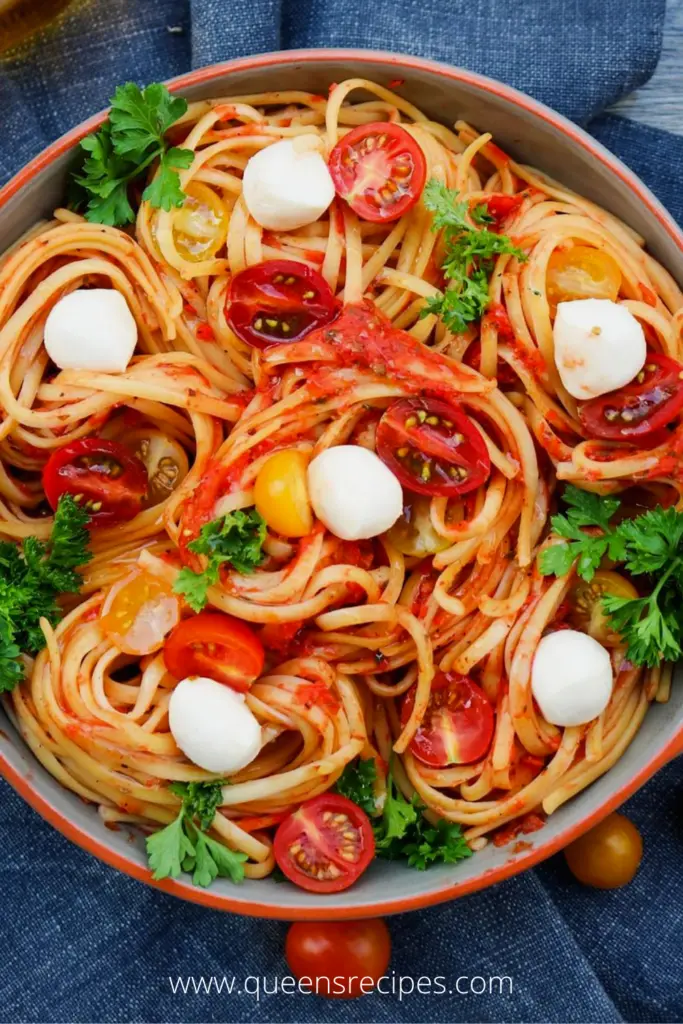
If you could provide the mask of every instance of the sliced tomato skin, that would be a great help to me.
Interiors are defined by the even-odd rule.
[[[330,154],[329,169],[338,195],[347,202],[360,218],[373,222],[384,222],[396,220],[409,210],[419,199],[425,184],[427,167],[424,155],[419,145],[407,131],[399,125],[388,122],[376,122],[354,128],[339,141]]]
[[[166,641],[164,649],[164,661],[169,672],[179,680],[194,675],[205,676],[224,684],[239,692],[246,692],[263,671],[265,656],[263,645],[254,632],[242,621],[224,613],[208,611],[183,620],[173,629]]]
[[[350,887],[367,868],[374,857],[375,843],[373,831],[369,818],[356,804],[344,797],[331,792],[326,792],[304,803],[279,826],[274,839],[274,853],[277,864],[290,881],[308,891],[322,893],[338,892]],[[349,860],[342,856],[342,848],[353,846],[354,860]],[[344,832],[354,832],[355,840],[349,841],[344,836]],[[334,821],[335,816],[343,816],[344,821],[340,823]],[[317,876],[321,871],[329,876],[322,878]]]
[[[475,762],[485,755],[490,746],[494,730],[494,716],[493,707],[481,688],[468,677],[452,672],[438,672],[433,681],[430,701],[423,719],[409,747],[411,753],[421,762],[435,768],[444,768],[453,764],[467,764]],[[415,690],[414,686],[405,696],[401,709],[401,725],[406,725],[414,706]]]
[[[100,438],[83,438],[70,443],[52,453],[43,470],[42,480],[46,498],[54,510],[62,494],[81,495],[83,506],[89,512],[91,524],[99,526],[110,525],[132,519],[142,508],[148,486],[148,477],[144,464],[124,444]]]
[[[377,453],[407,489],[416,493],[434,496],[450,496],[463,494],[475,489],[488,479],[490,472],[490,458],[483,437],[460,409],[453,404],[430,398],[412,398],[395,401],[383,415],[377,430]]]
[[[590,437],[611,440],[624,440],[637,442],[668,425],[683,410],[683,365],[664,355],[649,352],[640,382],[637,378],[625,387],[579,404],[578,411],[580,422]]]
[[[299,341],[312,331],[332,321],[337,314],[338,307],[332,291],[322,275],[305,264],[289,260],[270,260],[249,267],[234,276],[228,289],[225,309],[227,321],[236,335],[250,346],[262,349],[272,344]],[[269,320],[274,322],[275,326],[267,324]]]

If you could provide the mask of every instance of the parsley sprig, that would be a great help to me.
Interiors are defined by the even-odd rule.
[[[633,519],[621,521],[616,527],[610,523],[621,504],[617,499],[591,494],[569,485],[562,498],[569,506],[567,513],[553,516],[551,521],[553,532],[569,542],[548,547],[540,554],[539,567],[542,575],[565,575],[576,561],[577,575],[590,582],[604,555],[622,564],[630,575],[649,577],[646,582],[651,589],[647,597],[631,598],[608,594],[603,597],[603,607],[614,630],[622,636],[627,645],[626,657],[634,664],[654,667],[662,660],[676,661],[683,653],[683,617],[680,612],[683,596],[683,514],[672,508],[657,507]],[[592,533],[583,532],[587,528],[594,528]]]
[[[377,775],[376,762],[372,758],[356,760],[347,765],[336,785],[338,792],[357,803],[372,820],[375,837],[376,856],[390,860],[406,860],[409,866],[422,871],[434,863],[455,863],[471,855],[472,851],[466,842],[459,824],[441,819],[433,826],[423,815],[425,809],[416,795],[411,802],[406,801],[396,784],[390,771],[387,777],[386,799],[382,810],[378,812],[374,791]]]
[[[205,556],[208,560],[205,570],[197,573],[187,567],[181,569],[173,588],[183,596],[195,613],[203,610],[208,598],[208,589],[219,582],[221,565],[229,562],[237,572],[247,575],[261,564],[265,557],[262,548],[266,538],[266,522],[254,508],[246,512],[241,510],[226,514],[202,526],[198,537],[187,545],[192,553]]]
[[[165,828],[148,837],[146,843],[149,865],[156,881],[167,877],[176,878],[183,872],[192,873],[194,885],[208,888],[217,877],[228,877],[237,884],[244,879],[244,863],[247,859],[245,854],[232,850],[207,835],[221,801],[223,783],[218,781],[202,783],[171,783],[169,789],[183,801],[177,818]]]
[[[24,666],[20,658],[20,653],[35,654],[45,646],[45,638],[39,624],[42,616],[55,626],[63,614],[57,601],[59,594],[79,591],[82,580],[76,569],[90,561],[88,524],[89,516],[70,495],[63,495],[59,500],[50,537],[46,542],[33,537],[24,538],[20,546],[8,541],[0,541],[0,693],[9,692],[24,679]]]
[[[423,193],[424,205],[433,213],[432,230],[444,232],[445,251],[442,269],[449,286],[443,294],[429,298],[421,316],[436,313],[453,333],[463,332],[469,323],[479,320],[489,305],[489,280],[494,268],[495,257],[502,254],[511,254],[523,262],[527,257],[508,236],[496,233],[485,227],[477,228],[473,223],[484,225],[493,220],[483,203],[471,209],[467,200],[457,201],[457,193],[436,179],[429,179]]]
[[[80,169],[73,174],[72,207],[79,209],[85,207],[86,220],[120,227],[135,220],[135,214],[129,200],[128,188],[156,159],[160,163],[154,177],[142,195],[152,206],[166,210],[182,205],[185,195],[180,186],[179,170],[191,166],[194,155],[191,150],[168,146],[164,133],[187,111],[187,102],[179,97],[173,97],[164,85],[155,83],[142,90],[135,84],[130,82],[117,88],[112,100],[109,118],[98,131],[85,137],[79,144],[85,155]]]

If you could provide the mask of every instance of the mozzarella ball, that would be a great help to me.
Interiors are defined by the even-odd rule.
[[[335,194],[334,186],[326,162],[319,149],[319,137],[312,135],[303,135],[275,143],[256,153],[248,162],[243,175],[243,196],[250,214],[262,227],[274,231],[291,231],[316,221],[328,208]]]
[[[613,391],[629,383],[642,369],[646,360],[646,342],[642,326],[625,306],[606,299],[585,299],[559,303],[554,324],[554,355],[557,368],[564,387],[574,398],[585,400]]]
[[[533,659],[531,690],[543,716],[547,721],[559,726],[574,726],[589,722],[601,714],[609,702],[612,691],[613,677],[610,655],[596,640],[584,633],[572,630],[560,630],[542,637]]]
[[[169,704],[169,718],[170,730],[177,745],[190,761],[209,772],[229,776],[250,763],[259,753],[262,741],[261,726],[246,704],[244,695],[209,678],[196,676],[182,679],[172,692]]]
[[[334,535],[344,540],[355,540],[371,538],[382,534],[392,526],[402,513],[403,503],[402,489],[399,481],[374,452],[356,445],[343,445],[324,450],[308,466],[308,486],[310,499],[316,515]]]
[[[105,372],[125,372],[136,347],[138,335],[137,325],[125,299],[118,291],[111,289],[79,289],[60,299],[51,310],[45,323],[44,344],[50,358],[61,369],[87,370]]]

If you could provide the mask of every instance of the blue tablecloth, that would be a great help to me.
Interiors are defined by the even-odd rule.
[[[618,1021],[680,1021],[683,1017],[681,954],[683,946],[683,763],[670,765],[629,803],[628,811],[644,833],[646,857],[633,885],[611,894],[584,889],[573,882],[560,858],[491,890],[446,906],[390,920],[396,976],[444,976],[453,989],[458,977],[509,976],[503,992],[370,996],[345,1004],[302,995],[263,995],[286,970],[281,956],[286,925],[236,918],[181,903],[118,874],[69,844],[0,783],[0,1019],[10,1021]],[[602,113],[611,102],[646,81],[655,68],[661,46],[664,0],[382,0],[371,5],[351,0],[80,0],[39,43],[0,62],[0,183],[53,138],[104,104],[118,82],[159,80],[200,65],[254,52],[319,45],[381,47],[445,60],[505,80],[583,123],[639,174],[683,223],[683,139]],[[237,992],[173,994],[169,980],[191,975],[261,978],[261,997]]]

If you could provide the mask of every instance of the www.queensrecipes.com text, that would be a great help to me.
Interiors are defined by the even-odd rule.
[[[298,979],[290,975],[276,976],[207,976],[181,975],[167,978],[173,995],[195,996],[210,995],[250,995],[257,1001],[266,996],[303,994],[340,995],[347,991],[350,980],[348,976],[314,979],[304,976]],[[462,975],[452,979],[441,976],[411,976],[397,975],[392,972],[375,982],[372,978],[360,976],[356,979],[363,994],[375,991],[382,995],[396,997],[401,1001],[412,994],[429,995],[474,995],[513,994],[513,979],[507,976]]]

